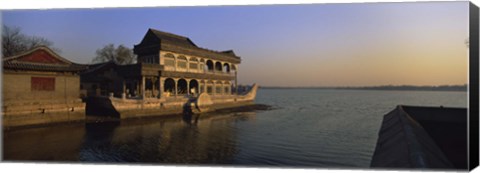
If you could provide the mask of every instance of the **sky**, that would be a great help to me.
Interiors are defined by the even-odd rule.
[[[152,28],[188,37],[198,46],[219,51],[233,49],[242,59],[239,69],[238,80],[241,84],[257,83],[263,86],[364,86],[387,85],[462,85],[468,82],[468,49],[464,42],[468,37],[468,2],[405,2],[403,3],[374,3],[275,5],[237,6],[121,8],[26,10],[2,10],[2,23],[11,27],[20,27],[25,34],[44,37],[54,42],[54,46],[62,51],[60,55],[74,62],[81,63],[91,63],[96,50],[110,43],[117,45],[122,44],[132,48],[141,41],[148,29]]]

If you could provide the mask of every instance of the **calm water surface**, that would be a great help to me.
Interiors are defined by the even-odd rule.
[[[134,162],[160,164],[222,164],[268,166],[360,167],[368,167],[375,147],[378,133],[384,115],[400,104],[411,105],[458,107],[467,107],[467,92],[399,91],[324,90],[320,89],[259,89],[256,102],[273,106],[276,109],[238,112],[224,112],[200,116],[196,122],[187,123],[180,117],[132,120],[106,123],[77,123],[65,125],[7,131],[3,135],[3,148],[4,160],[60,161],[102,162]]]

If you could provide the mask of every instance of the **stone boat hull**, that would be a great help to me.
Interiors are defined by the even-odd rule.
[[[23,102],[4,104],[2,111],[2,123],[4,128],[8,129],[12,127],[27,126],[31,126],[47,124],[64,123],[66,122],[83,121],[85,120],[85,104],[80,99],[76,100],[71,100],[67,102],[63,101],[56,101],[36,103],[34,102]]]
[[[145,99],[126,99],[110,97],[91,97],[86,100],[86,112],[87,116],[106,117],[110,117],[122,119],[129,118],[136,118],[154,116],[181,114],[188,112],[195,113],[203,113],[217,110],[244,106],[253,104],[256,97],[256,94],[258,87],[255,83],[249,91],[244,94],[238,95],[233,95],[211,96],[203,93],[196,97],[190,96],[162,98],[158,99],[157,98]]]

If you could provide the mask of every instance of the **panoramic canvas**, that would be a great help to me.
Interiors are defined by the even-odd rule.
[[[10,162],[73,163],[227,166],[378,169],[429,169],[468,170],[467,124],[469,73],[469,46],[474,43],[469,39],[469,2],[367,3],[179,7],[76,9],[22,10],[2,10],[2,160]]]

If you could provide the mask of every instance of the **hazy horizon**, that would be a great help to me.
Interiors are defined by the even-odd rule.
[[[243,59],[239,67],[238,82],[242,84],[258,83],[263,86],[303,87],[406,85],[429,86],[448,85],[463,85],[468,83],[468,49],[464,43],[468,36],[468,2],[406,2],[402,3],[368,3],[239,6],[181,7],[135,8],[80,9],[50,10],[2,10],[2,23],[11,27],[20,27],[25,34],[44,37],[54,42],[54,47],[61,49],[61,55],[70,60],[79,63],[90,63],[94,56],[96,50],[109,43],[122,44],[132,48],[141,41],[148,28],[152,28],[188,37],[200,47],[219,51],[232,49]]]
[[[406,86],[419,87],[437,87],[454,86],[468,86],[468,84],[461,84],[443,85],[412,85],[404,84],[396,85],[392,85],[386,84],[388,85],[371,85],[353,86],[283,86],[265,85],[261,87],[294,87],[292,88],[299,87],[319,87],[319,88],[323,87],[327,88],[334,87],[388,87],[386,86],[391,87],[389,86],[398,87]]]

